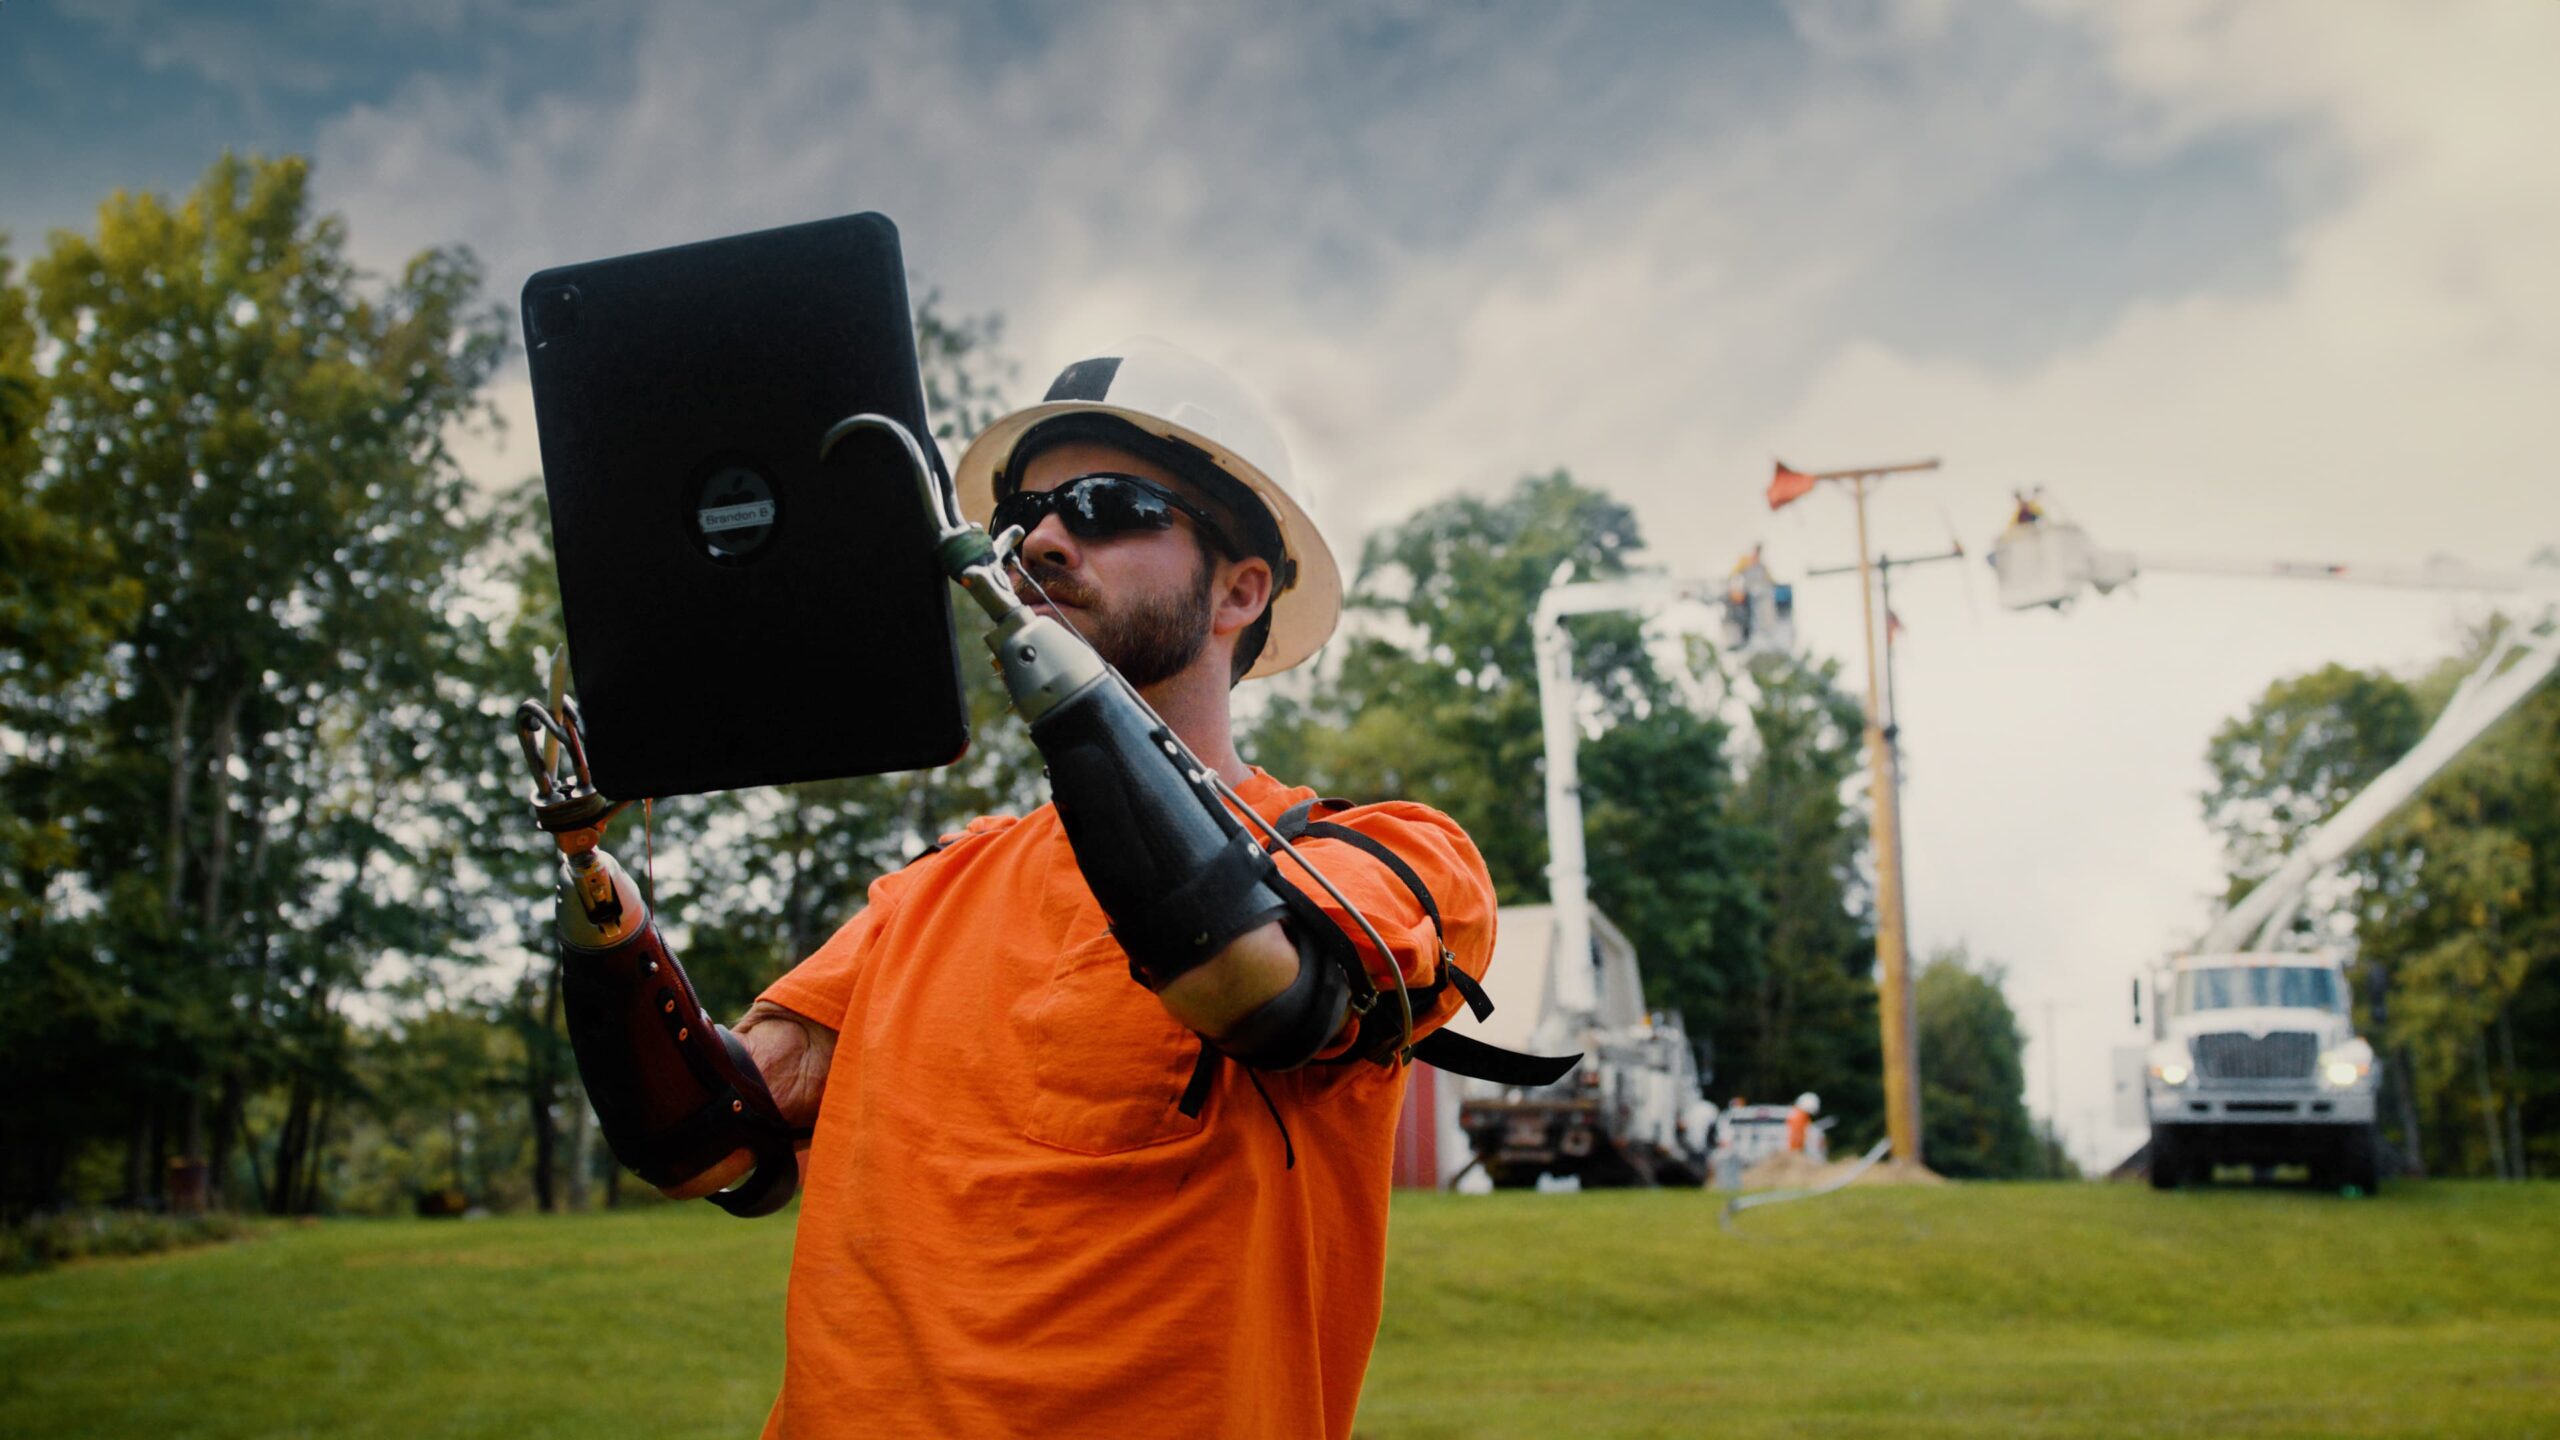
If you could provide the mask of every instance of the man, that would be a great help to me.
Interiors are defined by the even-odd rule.
[[[1375,1063],[1401,1029],[1395,976],[1411,991],[1415,1035],[1431,1031],[1461,1003],[1449,964],[1480,977],[1492,952],[1495,897],[1481,858],[1457,825],[1423,806],[1391,803],[1324,814],[1409,866],[1438,909],[1355,841],[1309,837],[1299,847],[1365,915],[1391,953],[1358,938],[1357,962],[1384,992],[1366,1017],[1335,1007],[1296,1052],[1263,1036],[1315,972],[1318,927],[1363,932],[1318,885],[1283,860],[1280,874],[1319,906],[1256,924],[1161,986],[1141,985],[1086,872],[1097,861],[1048,804],[1022,818],[984,818],[870,889],[868,908],[761,997],[736,1027],[788,1119],[814,1125],[788,1300],[786,1377],[767,1436],[1347,1436],[1380,1314],[1392,1144],[1405,1081],[1401,1066]],[[1193,752],[1268,820],[1313,797],[1246,764],[1232,742],[1232,685],[1295,666],[1323,644],[1339,616],[1339,572],[1297,498],[1278,436],[1245,392],[1198,359],[1152,343],[1068,367],[1043,403],[993,424],[963,455],[957,477],[964,510],[998,532],[1022,525],[1021,560],[1054,613],[1121,670]],[[737,1175],[732,1165],[681,1191],[698,1194]]]

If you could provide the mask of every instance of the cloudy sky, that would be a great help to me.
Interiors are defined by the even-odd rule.
[[[312,154],[320,193],[378,269],[430,244],[469,244],[506,297],[537,267],[860,209],[895,217],[915,273],[963,312],[1001,311],[1028,387],[1080,351],[1138,331],[1175,338],[1249,375],[1284,408],[1338,546],[1433,499],[1561,465],[1634,503],[1663,565],[1713,575],[1756,540],[1783,576],[1852,556],[1847,502],[1826,493],[1771,517],[1758,497],[1773,456],[1812,469],[1937,455],[1946,469],[1886,487],[1873,507],[1880,546],[1904,554],[1990,539],[2012,488],[2042,485],[2104,543],[2144,553],[2515,564],[2560,537],[2560,173],[2546,153],[2560,126],[2560,7],[2538,0],[2453,4],[1855,0],[1778,4],[1373,3],[1353,5],[748,4],[310,0],[214,8],[146,0],[11,0],[0,17],[0,224],[22,257],[117,186],[182,191],[220,146]],[[1899,587],[1914,940],[1999,959],[2031,1035],[2030,1102],[2053,1107],[2085,1159],[2112,1161],[2139,1136],[2108,1126],[2108,1048],[2129,1039],[2124,977],[2202,924],[2219,870],[2195,802],[2209,732],[2275,678],[2327,661],[2414,668],[2485,612],[2477,600],[2162,575],[2066,615],[2004,613],[1976,564],[1912,572]],[[1855,585],[1809,580],[1801,602],[1808,645],[1855,662]],[[469,451],[493,481],[534,468],[521,369],[501,385],[514,437]]]

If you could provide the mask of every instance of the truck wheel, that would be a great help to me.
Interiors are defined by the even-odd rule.
[[[2367,1124],[2348,1129],[2341,1138],[2341,1154],[2338,1168],[2345,1190],[2366,1195],[2378,1194],[2380,1143],[2377,1125]]]
[[[2173,1190],[2180,1184],[2187,1166],[2187,1158],[2175,1132],[2167,1129],[2155,1128],[2152,1133],[2149,1149],[2148,1166],[2149,1184],[2156,1190]]]

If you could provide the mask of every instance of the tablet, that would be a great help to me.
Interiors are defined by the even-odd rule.
[[[598,790],[623,800],[936,767],[958,759],[969,739],[947,585],[932,557],[933,532],[903,449],[877,432],[855,434],[821,464],[819,442],[834,421],[869,410],[929,436],[897,231],[884,215],[862,214],[540,271],[523,288],[522,311],[571,666]]]

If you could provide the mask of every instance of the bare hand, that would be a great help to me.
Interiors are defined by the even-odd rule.
[[[837,1037],[835,1030],[771,1002],[758,1000],[732,1028],[754,1060],[784,1119],[795,1128],[811,1128],[816,1121]]]
[[[809,1128],[815,1123],[836,1039],[836,1031],[782,1007],[759,999],[732,1028],[753,1059],[785,1120],[796,1128]],[[686,1182],[660,1190],[671,1199],[691,1199],[715,1193],[744,1179],[755,1166],[751,1151],[741,1148]]]

